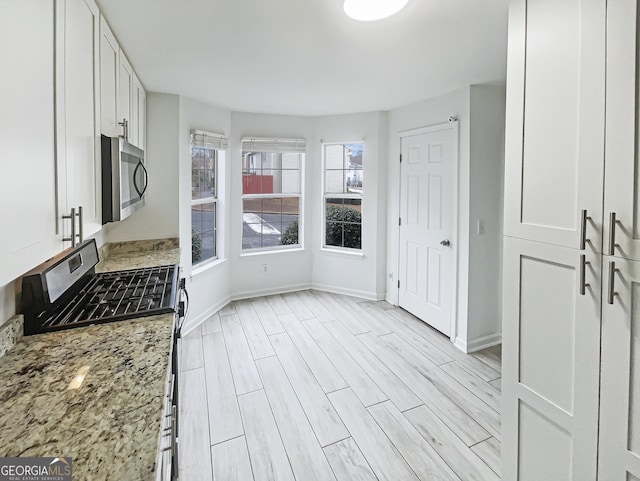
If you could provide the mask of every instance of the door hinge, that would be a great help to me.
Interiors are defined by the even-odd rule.
[[[399,224],[397,225],[401,226],[401,218],[399,218]]]
[[[399,289],[400,287],[400,280],[398,280],[397,285]]]
[[[402,163],[402,153],[401,155],[400,153],[399,158],[400,163]]]

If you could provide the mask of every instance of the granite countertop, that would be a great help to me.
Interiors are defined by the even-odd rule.
[[[0,359],[0,456],[71,456],[73,460],[73,479],[77,481],[125,479],[131,481],[153,479],[154,474],[173,320],[173,313],[24,337]],[[179,263],[179,248],[165,244],[163,249],[101,249],[106,258],[97,266],[102,271]],[[73,386],[79,379],[84,379],[79,387]]]
[[[103,272],[163,265],[179,264],[180,258],[180,250],[178,244],[177,239],[162,239],[160,240],[143,241],[112,243],[103,246],[100,250],[100,261],[96,268],[96,272]]]

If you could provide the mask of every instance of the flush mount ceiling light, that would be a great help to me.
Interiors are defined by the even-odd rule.
[[[344,0],[344,10],[347,15],[355,20],[364,21],[373,21],[388,17],[398,12],[405,7],[409,0]]]

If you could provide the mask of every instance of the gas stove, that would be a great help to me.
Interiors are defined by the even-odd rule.
[[[176,302],[181,285],[178,280],[179,266],[173,265],[99,273],[95,273],[95,267],[98,262],[97,248],[94,240],[89,240],[52,258],[23,277],[21,306],[24,317],[24,333],[27,335],[73,328],[146,316],[175,312]]]

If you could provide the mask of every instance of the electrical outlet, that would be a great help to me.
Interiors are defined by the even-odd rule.
[[[263,272],[266,272],[264,273],[268,272],[268,264],[264,264],[262,265],[263,269]]]

